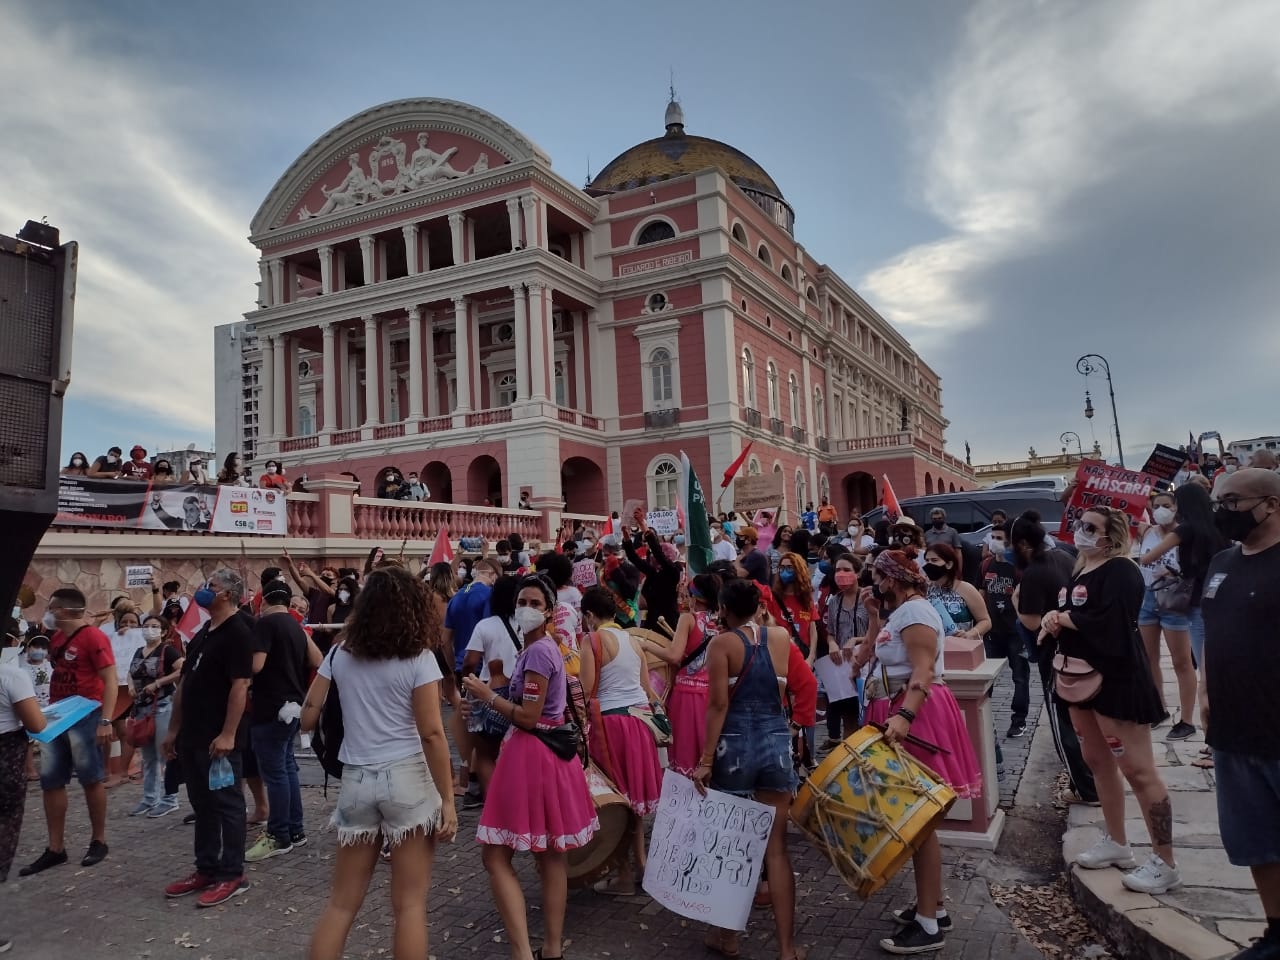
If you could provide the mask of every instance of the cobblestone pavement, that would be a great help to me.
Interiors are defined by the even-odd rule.
[[[17,864],[5,891],[0,933],[15,938],[14,957],[130,960],[135,957],[209,960],[301,957],[328,891],[335,840],[322,826],[337,796],[333,788],[327,801],[317,786],[303,788],[311,844],[292,853],[247,868],[252,889],[225,906],[198,911],[191,900],[165,901],[162,886],[191,870],[191,828],[181,823],[182,811],[159,820],[131,819],[124,814],[139,800],[140,786],[127,784],[110,792],[109,859],[88,870],[77,865],[88,838],[85,807],[73,784],[67,834],[72,862],[32,878],[17,879],[16,868],[36,858],[46,839],[39,791],[31,789]],[[877,940],[893,931],[890,911],[913,900],[912,872],[907,868],[873,899],[863,903],[839,881],[823,854],[794,832],[792,848],[798,879],[798,938],[814,958],[884,957]],[[567,955],[576,958],[706,958],[700,925],[684,921],[644,896],[619,900],[581,891],[571,893],[567,923]],[[430,954],[437,958],[510,956],[473,837],[478,811],[461,811],[460,840],[437,850],[430,901]],[[1030,947],[991,900],[986,880],[979,875],[993,858],[977,851],[947,850],[945,861],[949,905],[956,924],[942,956],[959,960],[1036,960],[1042,955]],[[391,956],[391,916],[388,867],[380,865],[347,947],[350,957],[374,958]],[[1006,674],[997,691],[996,704],[1006,759],[1005,788],[1011,792],[1019,780],[1033,729],[1023,741],[1003,741],[1010,692]],[[768,912],[756,912],[741,951],[745,958],[776,958]],[[516,858],[527,891],[536,889],[531,857]],[[539,930],[538,905],[531,901],[532,929]],[[311,782],[317,768],[304,760]]]

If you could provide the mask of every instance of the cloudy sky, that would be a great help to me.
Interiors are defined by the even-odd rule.
[[[63,446],[96,455],[109,445],[212,443],[211,328],[252,308],[257,270],[247,222],[278,176],[322,132],[365,107],[401,97],[436,96],[472,102],[506,119],[544,147],[561,173],[575,183],[633,143],[659,134],[670,68],[692,132],[735,143],[773,174],[796,211],[799,240],[854,284],[942,374],[951,450],[971,444],[975,463],[1057,450],[1059,433],[1073,429],[1114,455],[1104,384],[1090,378],[1098,417],[1086,422],[1077,356],[1096,351],[1111,360],[1127,457],[1140,461],[1153,444],[1216,428],[1232,439],[1280,432],[1275,380],[1280,366],[1280,188],[1280,4],[1265,0],[1207,4],[1193,0],[892,4],[823,0],[783,8],[762,2],[538,5],[492,0],[477,17],[469,4],[301,2],[196,4],[50,2],[4,6],[0,19],[0,233],[43,216],[82,246],[74,376]]]

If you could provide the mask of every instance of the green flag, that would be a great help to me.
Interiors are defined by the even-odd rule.
[[[706,501],[701,485],[686,454],[681,450],[682,476],[681,505],[685,516],[687,557],[690,570],[695,574],[704,573],[713,559]]]

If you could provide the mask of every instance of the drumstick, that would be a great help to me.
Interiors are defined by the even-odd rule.
[[[935,754],[940,753],[946,755],[951,755],[951,751],[912,734],[908,733],[904,738],[906,742],[912,744]],[[886,728],[885,724],[873,723],[869,724],[882,734],[886,732]]]
[[[674,631],[664,617],[660,616],[658,619],[657,624],[663,632],[667,634],[668,638],[674,639]]]

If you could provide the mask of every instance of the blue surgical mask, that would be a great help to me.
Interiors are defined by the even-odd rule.
[[[1011,546],[1007,546],[1003,552],[1003,559],[1009,563],[1015,563],[1016,558],[1015,549]]]
[[[796,571],[791,568],[783,568],[778,571],[779,580],[783,583],[790,583],[795,581],[796,577]]]
[[[206,586],[195,591],[193,598],[194,602],[200,607],[206,609],[210,608],[216,597],[215,591]]]
[[[37,663],[44,661],[47,656],[47,650],[40,648],[32,648],[27,651],[27,657],[30,662]]]
[[[685,545],[685,537],[682,535],[676,535],[674,538],[674,543],[677,547]]]
[[[818,567],[819,571],[825,576],[832,574],[833,568],[832,563],[828,560],[823,560],[819,562]]]

